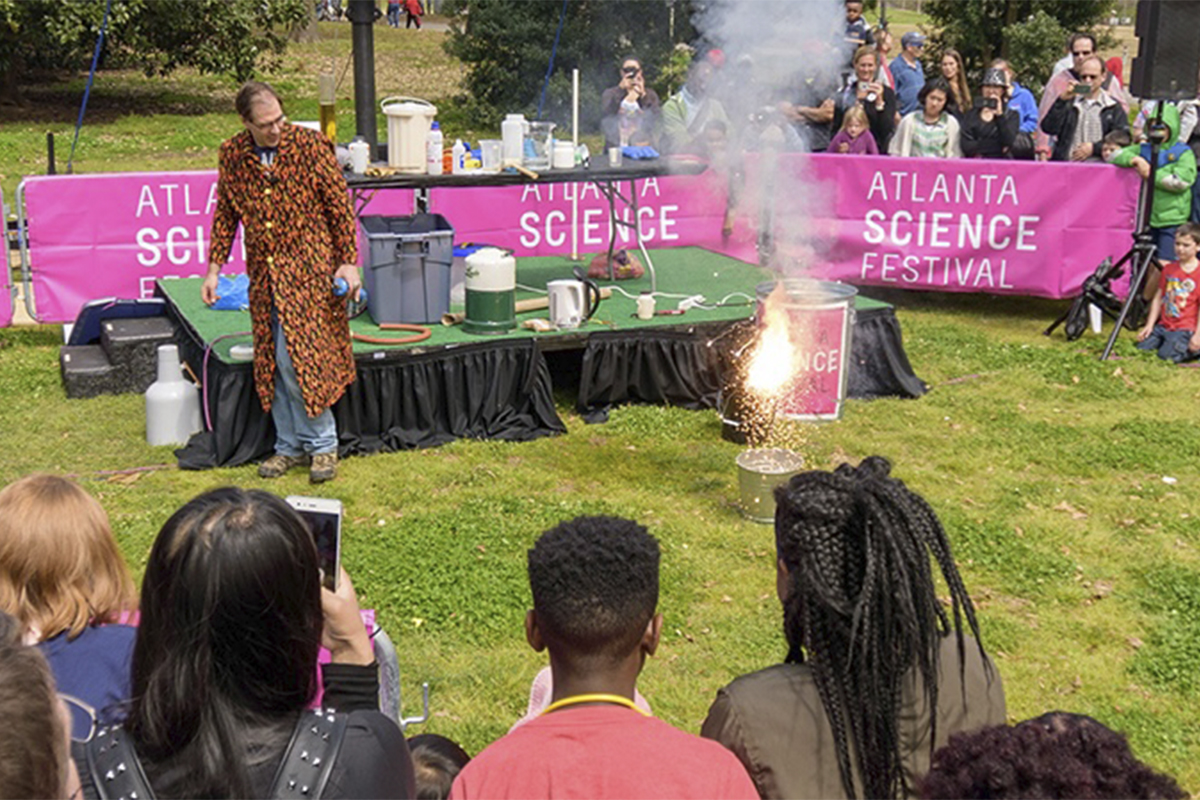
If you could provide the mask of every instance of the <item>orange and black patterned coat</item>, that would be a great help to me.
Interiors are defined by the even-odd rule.
[[[270,323],[271,308],[275,307],[287,341],[308,416],[316,416],[335,402],[356,376],[344,299],[332,295],[332,275],[340,265],[357,263],[356,223],[346,184],[329,141],[315,131],[286,124],[272,166],[264,166],[254,150],[251,134],[245,130],[222,144],[219,155],[218,201],[212,225],[210,263],[227,261],[239,221],[243,225],[253,334],[255,383],[263,409],[270,412],[274,390],[275,358]]]

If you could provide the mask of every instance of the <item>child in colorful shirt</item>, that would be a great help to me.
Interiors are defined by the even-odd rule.
[[[1158,291],[1153,299],[1146,324],[1139,332],[1137,347],[1143,350],[1156,350],[1160,358],[1178,363],[1200,355],[1200,333],[1197,329],[1197,319],[1200,299],[1197,295],[1198,266],[1197,253],[1200,248],[1200,223],[1183,223],[1176,232],[1175,248],[1179,260],[1166,263],[1163,268]]]

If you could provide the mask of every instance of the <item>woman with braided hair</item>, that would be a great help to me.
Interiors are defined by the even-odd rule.
[[[701,733],[722,743],[742,760],[763,798],[894,798],[912,794],[933,753],[951,734],[1005,722],[1005,703],[1000,679],[982,647],[972,604],[956,568],[944,530],[929,504],[889,475],[890,462],[875,455],[855,467],[845,463],[833,472],[806,472],[776,492],[777,590],[783,606],[788,652],[784,663],[741,677],[719,691]],[[949,614],[938,597],[929,556],[936,560],[949,591]],[[972,635],[963,634],[964,618]]]

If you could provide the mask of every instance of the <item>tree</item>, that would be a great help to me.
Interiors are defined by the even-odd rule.
[[[1037,92],[1050,75],[1053,64],[1063,55],[1067,36],[1074,32],[1091,32],[1096,34],[1099,46],[1111,45],[1111,36],[1098,27],[1111,9],[1112,0],[926,0],[924,10],[931,19],[930,63],[937,64],[944,49],[954,48],[960,52],[973,83],[977,84],[983,70],[992,59],[1000,57],[1008,59],[1025,85]]]
[[[541,117],[567,124],[570,118],[572,68],[580,68],[580,127],[595,128],[599,120],[599,97],[604,89],[617,83],[620,59],[631,54],[642,61],[649,85],[661,92],[668,88],[662,82],[675,43],[692,39],[690,3],[686,0],[569,0]],[[445,10],[455,17],[445,50],[468,66],[466,82],[467,96],[459,99],[477,125],[496,127],[505,113],[536,114],[564,2],[555,0],[452,0]]]
[[[210,74],[227,74],[239,81],[251,78],[262,62],[284,52],[289,31],[308,22],[315,10],[311,0],[112,0],[104,53],[107,65],[137,65],[149,75],[168,73],[180,66],[191,66]],[[0,98],[13,101],[26,77],[35,70],[87,69],[106,10],[106,0],[0,0],[0,71],[3,75]]]

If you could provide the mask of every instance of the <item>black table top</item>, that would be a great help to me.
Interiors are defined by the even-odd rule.
[[[690,157],[669,157],[645,160],[626,159],[620,167],[608,167],[605,155],[603,165],[594,157],[590,168],[554,169],[539,171],[537,180],[515,171],[492,173],[473,171],[468,173],[435,175],[403,173],[380,177],[352,174],[346,174],[347,185],[353,190],[398,189],[421,189],[449,187],[522,185],[532,183],[564,183],[598,181],[619,181],[636,180],[673,174],[688,175],[699,175],[707,169],[707,163]]]

